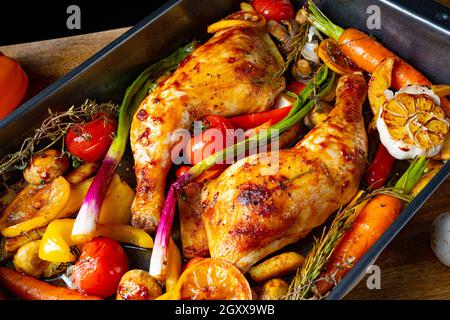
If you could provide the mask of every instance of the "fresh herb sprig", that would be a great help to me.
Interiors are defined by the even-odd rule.
[[[0,161],[0,178],[4,184],[8,178],[10,173],[15,170],[23,170],[26,166],[28,161],[32,155],[43,151],[52,147],[63,140],[64,137],[73,125],[83,123],[92,120],[93,116],[100,113],[105,115],[109,115],[113,117],[117,117],[119,107],[112,103],[98,103],[89,99],[79,106],[73,106],[66,111],[62,112],[54,112],[50,109],[48,110],[49,116],[43,121],[41,126],[35,130],[33,136],[25,139],[17,152],[5,155]],[[45,146],[40,146],[45,143]]]

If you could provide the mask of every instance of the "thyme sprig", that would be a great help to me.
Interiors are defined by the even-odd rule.
[[[23,170],[26,166],[28,161],[32,155],[50,148],[61,141],[63,146],[63,138],[67,133],[71,126],[92,120],[94,115],[98,114],[109,115],[117,118],[118,110],[118,106],[112,103],[98,103],[89,99],[79,106],[73,106],[66,111],[62,112],[54,112],[50,109],[48,109],[49,116],[42,122],[41,127],[35,129],[33,136],[25,139],[17,152],[5,155],[0,161],[0,177],[4,183],[7,179],[9,173],[15,170]],[[42,147],[38,147],[44,142],[47,144]]]

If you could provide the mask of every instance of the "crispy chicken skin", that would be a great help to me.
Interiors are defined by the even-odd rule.
[[[234,28],[218,32],[207,42],[195,50],[170,77],[154,90],[142,103],[138,109],[133,120],[130,137],[135,161],[135,171],[137,179],[136,194],[132,208],[132,225],[153,233],[157,226],[164,201],[166,177],[171,164],[171,151],[176,142],[170,137],[174,131],[181,128],[188,129],[194,120],[209,115],[217,115],[230,116],[263,111],[273,105],[275,99],[285,88],[285,78],[278,78],[264,85],[264,81],[274,73],[278,67],[276,60],[270,53],[259,30],[248,28]]]
[[[358,75],[346,75],[341,78],[338,85],[336,106],[330,114],[326,121],[309,132],[302,141],[292,149],[279,151],[279,170],[270,174],[263,171],[269,169],[270,162],[262,160],[264,154],[258,154],[241,160],[230,167],[220,176],[203,190],[202,195],[203,212],[202,217],[207,237],[211,257],[225,260],[234,264],[243,271],[247,271],[251,266],[266,256],[287,245],[296,242],[304,237],[314,228],[324,223],[331,213],[348,203],[357,191],[366,164],[367,148],[367,138],[362,116],[362,105],[366,97],[367,87],[364,78]]]

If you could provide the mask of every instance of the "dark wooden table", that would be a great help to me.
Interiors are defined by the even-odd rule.
[[[433,254],[430,248],[430,232],[433,219],[442,212],[450,211],[450,178],[446,181],[412,220],[399,234],[380,256],[376,263],[381,268],[381,290],[368,290],[365,279],[348,295],[346,299],[450,299],[450,269],[440,264]],[[1,47],[0,51],[7,55],[15,58],[19,61],[30,76],[30,95],[33,95],[69,71],[127,30],[126,28],[109,31],[67,38]],[[443,3],[450,4],[450,0]]]

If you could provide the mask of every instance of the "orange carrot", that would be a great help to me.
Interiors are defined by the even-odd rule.
[[[345,30],[334,24],[322,13],[312,1],[308,1],[308,7],[309,11],[308,18],[313,25],[322,32],[336,40],[342,53],[352,60],[359,67],[369,73],[373,73],[377,66],[385,59],[389,57],[396,57],[396,63],[393,70],[392,85],[394,89],[398,90],[410,84],[416,84],[430,86],[433,84],[424,75],[394,53],[372,38],[368,35],[358,30],[350,28]],[[442,107],[447,117],[450,117],[450,102],[445,97],[441,97],[441,103]]]
[[[25,300],[102,300],[100,297],[85,295],[77,291],[62,287],[57,287],[29,276],[24,275],[7,268],[0,268],[0,284],[5,288],[18,297]]]
[[[351,228],[345,234],[334,251],[321,275],[316,283],[316,289],[321,296],[327,293],[335,284],[340,282],[342,279],[357,262],[381,236],[388,228],[396,218],[401,211],[402,207],[402,201],[394,196],[386,195],[379,195],[370,201],[353,223]]]
[[[339,241],[332,253],[316,282],[317,293],[321,296],[323,296],[342,279],[365,254],[390,226],[400,213],[403,206],[403,202],[398,196],[399,194],[408,195],[423,175],[428,162],[423,156],[412,162],[407,170],[397,182],[393,189],[397,196],[389,194],[380,194],[371,199]]]
[[[397,57],[394,53],[372,38],[368,35],[358,30],[350,28],[345,30],[338,39],[338,43],[341,51],[362,69],[370,73],[373,73],[379,64],[388,57],[396,57],[397,59],[393,72],[392,83],[393,88],[398,90],[410,84],[417,84],[431,86],[432,84],[425,76],[401,58]]]

